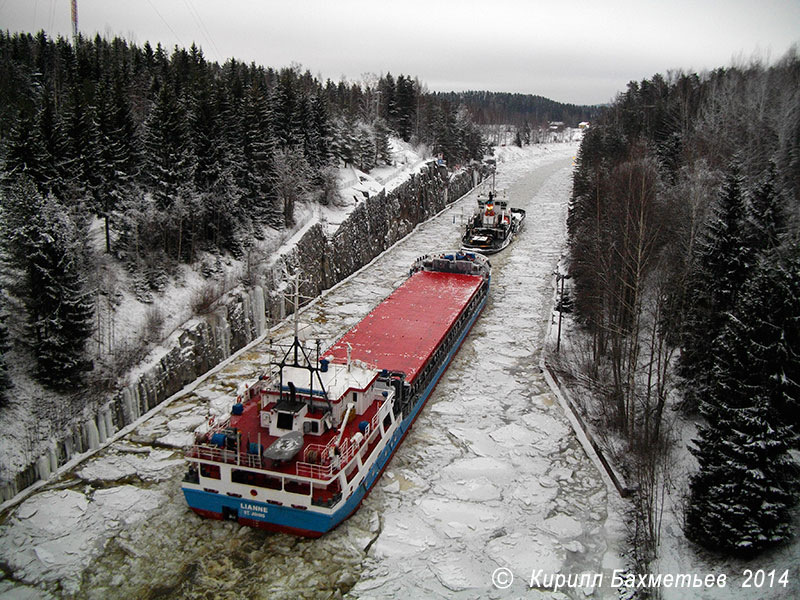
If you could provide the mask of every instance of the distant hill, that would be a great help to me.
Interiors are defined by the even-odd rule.
[[[433,93],[437,98],[454,104],[461,104],[468,109],[474,122],[481,125],[508,124],[522,127],[526,122],[530,125],[541,124],[553,121],[560,121],[570,127],[576,127],[581,121],[591,121],[602,113],[603,106],[582,106],[560,103],[541,96],[515,93],[480,91],[459,92]]]

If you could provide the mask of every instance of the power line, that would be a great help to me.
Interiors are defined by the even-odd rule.
[[[222,62],[222,56],[217,47],[197,8],[193,4],[190,0],[184,0],[187,7],[195,22],[200,30],[201,34],[206,38],[206,40],[217,56],[217,61]]]
[[[151,0],[147,0],[148,3],[175,38],[180,46],[185,47],[185,44],[182,42],[177,34],[161,14]]]
[[[52,37],[56,8],[56,4],[57,0],[51,0],[51,5],[50,16],[48,26],[48,31]]]

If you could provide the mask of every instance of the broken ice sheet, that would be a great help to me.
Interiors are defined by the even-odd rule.
[[[151,481],[160,481],[169,478],[173,473],[173,469],[182,468],[185,463],[180,454],[168,449],[151,449],[147,453],[111,453],[103,455],[90,461],[77,472],[78,477],[87,481],[114,481],[128,477],[137,476],[144,480]]]

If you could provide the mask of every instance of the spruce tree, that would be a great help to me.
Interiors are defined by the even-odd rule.
[[[93,328],[93,309],[91,300],[80,275],[78,265],[83,255],[83,245],[85,238],[59,202],[51,197],[44,199],[29,180],[22,179],[5,194],[2,206],[2,238],[8,271],[14,274],[12,285],[7,285],[8,291],[20,300],[25,307],[27,325],[30,333],[24,338],[29,341],[36,363],[34,375],[45,383],[56,386],[77,384],[86,365],[85,347]]]
[[[69,198],[74,197],[78,184],[74,162],[70,157],[71,153],[68,138],[66,134],[63,121],[56,109],[52,93],[46,87],[42,92],[40,106],[37,115],[38,133],[41,137],[44,150],[45,161],[42,168],[44,178],[40,188],[43,194],[51,193],[56,197],[65,201]]]
[[[153,107],[145,122],[145,129],[143,139],[145,154],[143,177],[156,202],[156,206],[161,210],[167,210],[181,191],[192,183],[194,160],[187,125],[186,112],[167,83],[162,83]]]
[[[376,163],[381,163],[386,165],[390,165],[392,161],[388,126],[383,119],[377,119],[374,124],[374,133],[375,147]]]
[[[67,158],[69,162],[69,168],[75,175],[76,185],[67,193],[67,197],[61,197],[62,201],[73,202],[87,198],[96,205],[99,197],[102,193],[101,142],[94,108],[87,103],[80,85],[76,81],[70,89],[67,113],[65,119],[65,130],[68,141],[67,147],[68,151]]]
[[[40,132],[34,118],[24,115],[19,115],[18,119],[12,129],[9,137],[4,165],[6,185],[12,185],[14,181],[20,177],[24,177],[33,182],[41,193],[46,193],[52,183],[47,168],[48,157]]]
[[[244,208],[254,222],[279,227],[284,221],[282,205],[275,190],[276,175],[275,152],[278,138],[272,133],[275,122],[272,108],[268,103],[265,93],[260,86],[253,85],[247,91],[243,100],[238,125],[240,133],[239,141],[233,140],[234,144],[239,142],[243,158],[243,169],[240,173],[240,184],[244,194]]]
[[[11,347],[8,330],[6,326],[6,314],[0,314],[0,408],[8,403],[8,399],[7,390],[9,390],[12,384],[8,371],[6,359],[6,354]]]
[[[337,159],[343,162],[345,168],[349,166],[354,166],[357,158],[357,152],[358,146],[355,134],[355,124],[353,120],[346,118],[337,121],[332,142],[332,146],[333,152]]]
[[[395,126],[397,117],[396,90],[395,80],[391,74],[387,73],[385,77],[380,80],[379,84],[379,88],[381,92],[381,104],[382,110],[379,115],[386,120],[390,126]]]
[[[691,282],[690,302],[683,335],[679,370],[685,381],[685,400],[688,409],[696,408],[698,396],[703,393],[712,365],[711,360],[710,345],[722,331],[726,312],[734,307],[739,291],[745,283],[754,261],[754,252],[749,244],[753,238],[746,235],[743,177],[738,162],[734,161],[730,166],[719,192],[717,209],[707,228],[705,238],[701,244]]]
[[[397,78],[396,91],[397,119],[395,126],[399,136],[405,141],[409,141],[414,130],[414,126],[416,115],[417,91],[414,82],[411,78],[401,75]]]
[[[275,86],[269,98],[269,104],[271,119],[271,128],[275,136],[279,148],[284,149],[291,147],[300,142],[300,120],[298,95],[295,88],[294,73],[291,69],[284,69],[281,73]]]
[[[753,248],[763,252],[775,249],[780,243],[780,238],[785,229],[786,223],[786,218],[781,197],[777,189],[777,171],[775,162],[771,160],[762,177],[750,196],[748,216],[748,222],[751,238],[750,243]]]
[[[358,158],[358,168],[365,172],[369,172],[376,164],[376,145],[370,129],[367,125],[360,123],[356,130],[356,151]]]
[[[131,145],[125,127],[124,107],[117,106],[108,82],[102,82],[97,86],[96,99],[96,109],[98,125],[98,136],[97,169],[98,173],[97,184],[92,191],[92,204],[95,214],[104,219],[105,227],[106,251],[111,252],[111,216],[121,203],[126,189],[130,187],[130,151]]]
[[[744,289],[735,313],[729,315],[723,331],[713,345],[713,369],[699,407],[706,420],[692,449],[701,469],[691,479],[689,504],[686,516],[686,533],[688,538],[706,547],[736,555],[752,555],[764,549],[784,542],[791,537],[792,507],[797,503],[795,467],[788,453],[793,436],[778,414],[788,408],[796,424],[800,383],[800,263],[796,256],[782,266],[766,264]]]
[[[74,225],[62,207],[53,200],[45,200],[41,215],[32,229],[28,244],[31,250],[27,270],[30,293],[27,304],[33,351],[37,361],[36,375],[39,380],[54,387],[66,386],[71,387],[79,383],[87,364],[85,350],[87,342],[93,332],[93,302],[78,269],[78,259],[80,255],[78,234]]]

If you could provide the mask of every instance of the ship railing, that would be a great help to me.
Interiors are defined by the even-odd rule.
[[[318,444],[308,444],[305,448],[303,454],[303,460],[298,462],[296,466],[297,475],[319,479],[328,479],[333,475],[334,470],[338,470],[348,464],[360,449],[360,445],[353,443],[350,438],[343,438],[336,451],[336,437],[326,445]],[[376,411],[369,423],[369,429],[364,434],[366,441],[380,426],[380,411]]]
[[[411,268],[411,273],[423,270],[476,275],[486,278],[490,272],[490,263],[484,256],[469,251],[453,250],[455,251],[424,255],[416,259]]]
[[[187,451],[187,457],[217,462],[221,462],[254,468],[262,468],[262,463],[261,456],[257,454],[252,454],[246,451],[238,453],[234,450],[211,445],[201,444],[196,444]]]
[[[333,465],[331,464],[323,465],[325,464],[317,464],[305,462],[298,462],[296,466],[297,475],[310,478],[325,480],[330,479],[333,473]]]

